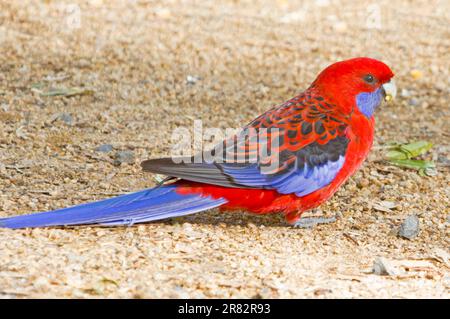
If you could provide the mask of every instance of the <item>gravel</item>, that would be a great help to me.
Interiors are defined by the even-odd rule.
[[[409,105],[412,106],[417,106],[421,103],[420,102],[419,100],[415,98],[411,98],[408,102]]]
[[[397,272],[393,265],[390,264],[386,259],[379,257],[377,258],[376,258],[373,264],[373,273],[377,275],[387,275],[392,276],[397,275]]]
[[[126,163],[131,164],[135,162],[135,156],[134,152],[130,151],[118,151],[114,156],[114,165],[120,165]]]
[[[113,146],[110,144],[103,144],[95,148],[95,151],[103,153],[108,153],[112,151],[113,150]]]
[[[61,121],[68,125],[72,125],[73,123],[73,116],[69,113],[60,113],[55,115],[54,115],[51,122],[58,121],[56,120]]]
[[[0,217],[66,207],[155,186],[155,177],[140,170],[140,160],[170,155],[173,129],[185,126],[191,133],[194,119],[202,119],[205,127],[239,128],[264,111],[303,90],[326,65],[338,60],[367,55],[382,59],[394,68],[398,89],[407,88],[412,94],[377,109],[375,147],[361,169],[320,209],[323,218],[342,214],[336,222],[309,229],[289,227],[280,215],[256,216],[239,212],[224,213],[214,210],[181,218],[130,227],[92,227],[13,230],[0,229],[0,298],[11,298],[299,298],[448,298],[449,282],[448,258],[438,257],[448,250],[449,166],[438,165],[438,176],[422,176],[415,171],[394,167],[380,160],[388,142],[430,141],[444,158],[450,158],[448,81],[450,77],[448,24],[449,2],[399,1],[386,2],[338,0],[320,6],[314,1],[226,1],[219,4],[213,1],[70,1],[70,9],[62,1],[0,0]],[[391,231],[414,212],[420,212],[420,235],[410,241],[391,235]],[[114,150],[106,155],[91,151],[107,142],[117,150],[133,150],[135,162],[114,166]],[[90,88],[96,93],[66,96],[41,96],[35,88],[46,93],[51,87]],[[372,271],[375,256],[383,256],[400,273],[395,276],[377,276]],[[52,115],[65,112],[73,115],[77,125],[47,125]],[[428,103],[427,109],[407,104],[412,96]],[[379,27],[367,8],[382,13]],[[202,79],[188,86],[187,74]],[[384,201],[381,211],[373,205]]]
[[[407,217],[401,225],[399,229],[398,235],[401,237],[408,239],[413,239],[418,236],[420,227],[419,228],[420,223],[419,219],[416,215],[412,215]]]
[[[404,89],[401,89],[400,93],[401,97],[405,97],[403,98],[409,97],[411,96],[411,92],[407,89],[403,88]]]

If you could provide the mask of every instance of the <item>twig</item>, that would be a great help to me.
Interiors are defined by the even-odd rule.
[[[360,245],[358,241],[348,234],[347,233],[343,233],[343,236],[348,239],[356,245],[358,246]]]

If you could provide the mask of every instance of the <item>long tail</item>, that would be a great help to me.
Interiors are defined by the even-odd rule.
[[[203,196],[199,194],[178,194],[176,185],[165,185],[153,189],[149,189],[104,200],[51,211],[5,218],[0,218],[0,227],[11,228],[42,227],[51,226],[74,225],[86,224],[117,225],[128,225],[174,217],[188,215],[216,207],[226,204],[227,200],[222,198],[214,198],[210,196]]]

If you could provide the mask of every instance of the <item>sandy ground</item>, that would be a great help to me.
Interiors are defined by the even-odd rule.
[[[70,1],[0,1],[0,217],[58,208],[153,186],[156,178],[140,171],[140,160],[170,154],[172,129],[182,126],[191,128],[195,118],[214,128],[239,127],[272,105],[283,101],[304,89],[323,67],[337,60],[364,55],[382,59],[393,67],[401,94],[395,103],[378,111],[375,148],[365,166],[315,215],[340,216],[337,222],[308,229],[288,228],[280,216],[253,216],[242,213],[220,214],[216,211],[138,226],[115,228],[90,227],[17,230],[0,229],[0,298],[54,297],[197,298],[221,297],[270,298],[287,297],[327,298],[344,297],[448,298],[450,285],[449,260],[449,145],[450,13],[449,1],[349,1],[339,0],[298,2],[276,1],[165,1]],[[438,164],[436,176],[429,177],[381,162],[382,146],[391,141],[412,141],[423,139],[435,143],[430,156]],[[401,222],[412,213],[420,218],[420,236],[408,241],[395,235]],[[63,87],[86,87],[95,94],[69,97],[45,97],[40,93]],[[393,275],[383,277],[372,273],[373,260],[382,256],[393,270]],[[130,149],[135,155],[134,164],[113,165],[114,152]],[[95,152],[96,146],[112,143],[114,150],[109,153]]]

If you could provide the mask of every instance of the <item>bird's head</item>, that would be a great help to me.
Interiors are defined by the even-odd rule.
[[[312,87],[319,90],[320,94],[334,100],[339,107],[345,112],[349,114],[353,112],[362,114],[368,118],[371,118],[375,110],[379,105],[383,99],[388,101],[393,99],[396,94],[396,86],[392,79],[394,75],[391,69],[383,62],[373,59],[365,57],[360,57],[339,62],[332,64],[321,72],[313,83]]]

